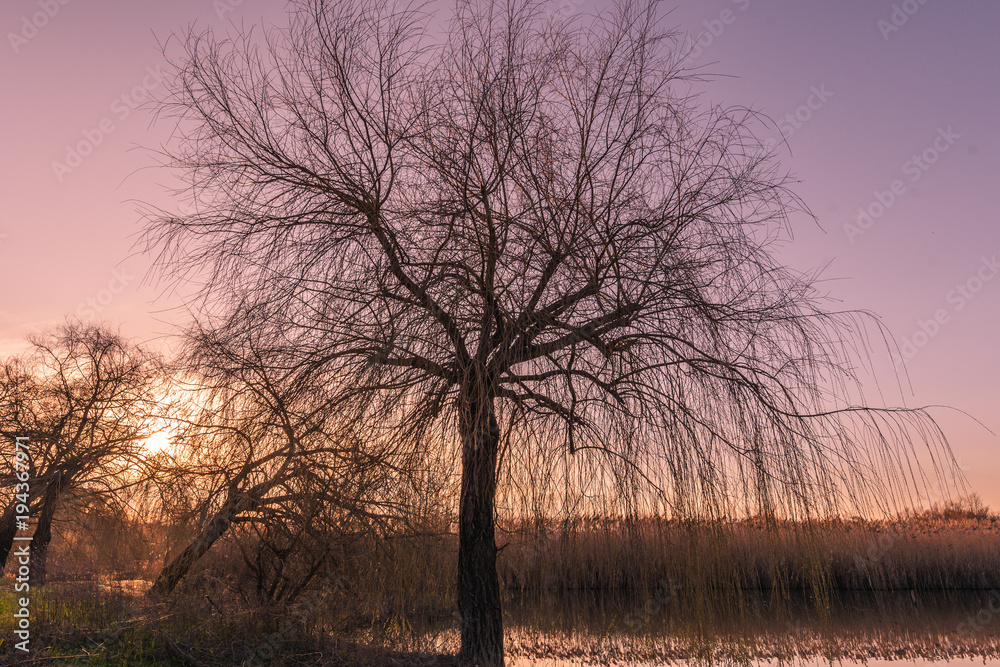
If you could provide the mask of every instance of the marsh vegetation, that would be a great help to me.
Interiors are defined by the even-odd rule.
[[[505,611],[505,647],[510,664],[662,664],[665,660],[725,664],[777,659],[790,661],[833,658],[850,662],[874,658],[949,660],[962,657],[997,657],[1000,644],[1000,517],[972,501],[890,521],[830,520],[809,528],[747,520],[716,526],[691,526],[669,521],[624,522],[585,518],[546,526],[537,523],[500,525],[505,539],[498,565]],[[169,597],[145,596],[161,565],[155,557],[172,531],[163,527],[106,524],[101,546],[117,545],[113,551],[93,545],[94,525],[57,521],[49,583],[32,592],[39,656],[59,657],[69,664],[185,664],[194,665],[453,664],[460,640],[453,589],[457,566],[457,534],[431,526],[361,540],[332,532],[321,537],[336,557],[296,595],[281,595],[248,555],[274,553],[252,530],[236,530],[221,539]],[[2,598],[5,635],[10,633],[11,593]],[[18,662],[5,642],[5,662]],[[289,567],[284,581],[298,583]]]

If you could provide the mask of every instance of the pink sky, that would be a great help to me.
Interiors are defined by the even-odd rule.
[[[965,0],[800,2],[769,0],[686,0],[667,19],[701,40],[695,62],[709,72],[730,75],[703,87],[706,100],[755,107],[777,121],[771,137],[788,136],[783,163],[802,180],[797,190],[819,218],[821,230],[803,216],[795,220],[795,237],[783,258],[799,270],[825,266],[826,287],[844,308],[872,309],[904,346],[911,385],[900,392],[890,374],[882,377],[886,404],[947,405],[965,412],[935,410],[973,487],[992,506],[1000,509],[1000,439],[989,432],[1000,433],[1000,355],[996,346],[1000,324],[1000,218],[995,204],[1000,177],[1000,40],[1000,4]],[[170,332],[177,301],[143,280],[149,261],[131,248],[140,226],[136,200],[170,207],[169,178],[140,146],[156,147],[167,135],[142,105],[147,92],[162,92],[160,41],[191,22],[223,32],[235,24],[283,24],[285,4],[277,0],[183,0],[167,3],[102,0],[6,0],[0,7],[0,71],[4,90],[0,234],[0,355],[20,349],[25,334],[53,326],[69,314],[121,323],[125,333],[150,341]],[[550,0],[551,10],[567,13],[593,10],[593,0]],[[870,384],[868,400],[880,402],[878,388]],[[68,149],[82,146],[79,161]],[[858,224],[859,208],[870,215]]]

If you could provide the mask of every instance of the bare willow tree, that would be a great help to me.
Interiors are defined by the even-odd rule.
[[[870,353],[864,315],[829,311],[810,277],[781,266],[771,250],[801,206],[771,153],[757,139],[761,120],[748,109],[706,107],[696,95],[699,76],[686,69],[678,40],[656,16],[656,5],[623,2],[593,19],[554,20],[531,0],[460,1],[444,25],[388,2],[297,2],[288,30],[221,40],[202,32],[181,39],[171,95],[162,101],[162,114],[177,119],[176,141],[165,151],[169,163],[188,179],[194,214],[152,213],[147,239],[173,277],[199,280],[206,312],[235,313],[248,301],[270,313],[268,337],[286,342],[352,395],[369,397],[356,422],[403,445],[426,446],[429,431],[458,452],[460,464],[458,597],[462,660],[490,665],[503,663],[501,602],[496,570],[497,493],[514,499],[512,484],[566,456],[586,463],[562,482],[603,486],[609,492],[643,486],[664,510],[682,516],[759,512],[800,517],[849,508],[885,508],[908,501],[927,481],[917,463],[929,452],[933,474],[951,474],[948,446],[931,417],[921,411],[870,408],[859,402],[855,369]],[[238,330],[242,319],[232,315],[219,326]]]
[[[30,337],[31,349],[23,355],[5,360],[0,381],[0,431],[5,436],[2,446],[4,466],[13,461],[12,440],[18,436],[28,436],[33,470],[30,479],[30,515],[37,518],[33,535],[32,580],[44,583],[48,551],[55,514],[71,500],[82,505],[98,503],[126,512],[120,503],[134,487],[144,481],[143,440],[149,436],[161,396],[157,396],[162,368],[157,357],[105,327],[72,322],[46,334]],[[6,562],[17,527],[17,498],[12,498],[0,521],[0,566]]]

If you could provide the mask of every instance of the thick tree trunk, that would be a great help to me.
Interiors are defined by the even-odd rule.
[[[6,563],[13,545],[13,539],[17,533],[16,518],[16,506],[17,502],[15,499],[5,511],[0,519],[0,575],[5,570]]]
[[[460,660],[463,665],[477,665],[481,667],[496,667],[504,664],[501,601],[496,567],[495,514],[496,465],[500,434],[489,389],[478,382],[464,389],[460,424],[463,452],[463,462],[459,515],[458,604],[461,620],[461,639]]]
[[[51,528],[54,515],[60,501],[63,490],[63,474],[57,474],[46,486],[42,499],[37,521],[31,545],[32,556],[31,571],[32,583],[44,584],[47,572],[47,552],[52,536]]]
[[[147,594],[168,595],[195,564],[228,529],[236,517],[258,502],[248,493],[240,493],[232,497],[229,497],[202,532],[192,540],[186,548],[167,565],[163,568]]]

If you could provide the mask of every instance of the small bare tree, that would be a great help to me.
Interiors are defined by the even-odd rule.
[[[13,462],[12,443],[16,435],[29,437],[32,466],[30,515],[37,517],[32,544],[32,581],[44,583],[48,550],[55,514],[71,496],[84,503],[100,500],[113,505],[144,479],[143,440],[148,437],[161,397],[155,393],[162,378],[159,360],[147,351],[124,340],[119,334],[100,326],[70,323],[49,334],[31,337],[32,348],[24,355],[5,360],[0,383],[0,431],[5,436],[2,445],[4,467]],[[0,563],[5,563],[16,531],[17,499],[12,500],[0,520]]]
[[[811,279],[778,264],[770,249],[801,204],[755,134],[756,115],[744,109],[704,108],[692,91],[699,78],[685,69],[678,43],[656,17],[656,4],[621,3],[590,21],[553,19],[531,0],[460,1],[436,45],[427,37],[422,16],[386,2],[299,1],[288,31],[270,33],[265,44],[246,33],[229,42],[203,32],[183,39],[171,94],[161,108],[179,123],[167,160],[187,178],[197,212],[187,215],[152,214],[147,238],[165,269],[202,281],[205,311],[221,314],[221,330],[240,329],[247,304],[268,313],[261,336],[284,343],[348,395],[368,397],[355,428],[417,448],[432,429],[460,461],[458,604],[461,617],[461,659],[482,665],[503,664],[503,645],[495,531],[498,480],[525,479],[565,453],[608,475],[605,491],[643,486],[674,515],[719,515],[742,511],[808,516],[819,512],[902,503],[926,481],[912,464],[920,442],[950,471],[947,445],[931,418],[922,411],[873,409],[857,402],[854,363],[868,352],[863,314],[828,312]]]

